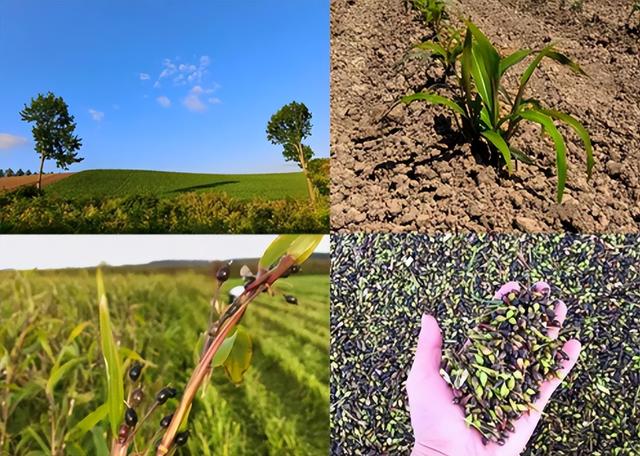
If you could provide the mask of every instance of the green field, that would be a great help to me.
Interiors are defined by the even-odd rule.
[[[301,275],[287,279],[299,301],[299,306],[287,305],[281,296],[271,297],[265,294],[252,303],[242,323],[253,335],[254,357],[243,384],[238,387],[232,385],[220,369],[214,370],[211,385],[195,402],[189,425],[191,433],[188,444],[175,454],[188,455],[326,455],[329,447],[329,288],[327,275]],[[106,380],[99,346],[95,275],[92,270],[19,273],[0,272],[0,320],[12,323],[0,325],[0,402],[10,405],[0,410],[0,434],[6,424],[7,432],[0,435],[0,454],[23,455],[51,454],[52,434],[58,443],[77,422],[106,400]],[[193,272],[163,273],[137,273],[108,270],[104,275],[115,335],[121,346],[134,350],[154,365],[146,368],[143,376],[147,397],[152,397],[159,388],[169,383],[180,390],[186,383],[196,356],[199,333],[206,327],[212,284],[211,277]],[[75,438],[66,437],[65,449],[57,454],[105,455],[107,422],[102,422],[91,431]],[[50,399],[44,391],[55,360],[62,350],[64,360],[79,360],[58,382]],[[137,441],[140,451],[157,427],[157,421],[177,403],[172,400],[141,429],[142,435]],[[74,340],[70,338],[72,330],[84,322],[89,322]],[[9,372],[12,377],[8,389],[5,383]],[[19,345],[20,349],[12,356],[12,349]],[[226,289],[238,283],[231,280]]]
[[[207,192],[214,191],[227,193],[231,197],[241,199],[258,198],[272,200],[291,198],[296,199],[308,198],[304,175],[300,173],[250,174],[206,174],[129,170],[90,170],[80,172],[47,187],[46,192],[66,199],[117,197],[132,195],[152,195],[162,197],[170,197],[189,192]]]

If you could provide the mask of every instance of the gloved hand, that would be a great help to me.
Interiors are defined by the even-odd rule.
[[[535,408],[524,414],[514,423],[515,432],[511,434],[503,447],[491,442],[486,445],[482,445],[480,433],[476,429],[468,427],[464,420],[464,411],[460,406],[453,403],[453,391],[439,374],[442,352],[442,335],[437,322],[432,316],[424,314],[415,357],[407,382],[407,388],[412,427],[414,431],[415,441],[412,456],[517,456],[523,451],[535,428],[550,397],[561,382],[557,377],[542,383],[539,399],[535,403]],[[566,342],[562,350],[569,356],[569,360],[564,361],[560,373],[561,378],[565,377],[577,361],[581,347],[580,341],[574,339]],[[500,299],[510,292],[521,290],[517,282],[509,282],[501,287],[495,295],[495,299]],[[562,325],[567,312],[566,304],[558,302],[555,309],[556,318]],[[538,282],[534,286],[538,291],[549,293],[550,287],[546,282]],[[549,328],[548,333],[550,337],[557,339],[559,328]]]

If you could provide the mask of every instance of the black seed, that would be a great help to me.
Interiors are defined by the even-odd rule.
[[[129,370],[128,374],[130,379],[135,382],[139,379],[142,369],[142,365],[138,362],[133,362]]]
[[[125,423],[129,426],[134,428],[138,421],[138,417],[137,414],[133,408],[128,407],[125,412]]]
[[[167,428],[171,422],[171,421],[173,417],[173,413],[163,417],[160,422],[160,426],[163,428]]]
[[[183,446],[187,441],[189,436],[189,432],[187,429],[186,431],[180,432],[176,435],[175,440],[175,444],[179,446]]]
[[[284,297],[285,301],[289,304],[296,305],[298,304],[298,301],[296,297],[292,295],[284,295]]]
[[[156,401],[160,404],[164,404],[169,398],[173,398],[176,396],[177,392],[175,388],[169,387],[165,387],[159,391],[156,397]]]
[[[221,283],[227,281],[229,277],[230,273],[230,269],[229,265],[225,265],[221,267],[217,271],[216,275],[216,279]]]

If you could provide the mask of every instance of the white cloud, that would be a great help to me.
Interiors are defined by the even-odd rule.
[[[171,105],[171,101],[168,97],[164,96],[160,96],[156,98],[157,101],[161,106],[165,108],[169,108]]]
[[[0,150],[7,150],[18,147],[27,143],[27,139],[23,137],[9,134],[7,133],[0,133]]]
[[[191,111],[196,112],[204,112],[206,109],[206,105],[202,101],[197,94],[190,93],[183,101],[184,106]]]
[[[104,113],[90,108],[88,111],[94,121],[99,122],[101,122],[104,118]]]
[[[174,87],[179,87],[186,86],[188,91],[186,95],[182,100],[182,104],[189,110],[195,112],[203,112],[207,110],[207,106],[221,103],[221,100],[213,95],[220,86],[206,77],[208,74],[208,68],[211,63],[211,57],[204,55],[198,58],[195,63],[185,62],[181,62],[179,57],[173,60],[168,58],[164,59],[162,63],[162,68],[153,86],[156,89],[170,85]],[[161,106],[166,107],[171,106],[171,101],[164,95],[156,99]]]
[[[207,108],[206,103],[202,99],[203,96],[212,94],[215,90],[211,88],[205,89],[201,85],[197,85],[192,88],[187,96],[183,101],[183,103],[190,111],[199,112],[204,112]],[[217,104],[222,103],[220,99],[216,97],[207,97],[206,101],[210,104]]]
[[[140,80],[145,81],[150,79],[150,75],[146,73],[140,73],[139,76]]]

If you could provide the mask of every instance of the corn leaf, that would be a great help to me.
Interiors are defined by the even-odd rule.
[[[512,146],[510,148],[512,154],[515,159],[527,164],[533,164],[534,162],[533,160],[522,151]]]
[[[514,52],[508,56],[501,59],[500,64],[500,74],[501,76],[511,67],[519,63],[535,51],[528,49],[522,49]]]
[[[587,75],[578,64],[574,62],[565,55],[552,48],[546,53],[545,56],[552,59],[557,62],[568,67],[575,73],[583,76],[587,76]]]
[[[56,385],[69,371],[80,363],[84,358],[75,358],[61,365],[54,365],[49,376],[45,390],[47,395],[51,400],[53,397],[53,393]]]
[[[553,141],[555,145],[556,153],[556,165],[558,177],[557,188],[557,202],[561,203],[565,187],[567,174],[566,147],[562,136],[555,126],[551,117],[541,112],[534,110],[524,110],[519,113],[525,119],[540,124]]]
[[[475,43],[472,50],[472,61],[471,72],[473,76],[476,87],[488,110],[492,127],[496,124],[499,111],[498,98],[498,89],[500,74],[500,57],[497,51],[484,34],[471,22],[467,22],[467,26],[473,36]]]
[[[511,152],[509,146],[499,133],[494,131],[488,130],[480,133],[486,139],[494,146],[499,150],[503,157],[507,166],[508,172],[511,174],[513,171],[513,165],[511,157]]]
[[[592,145],[588,131],[584,127],[577,119],[565,113],[559,111],[548,109],[543,109],[542,112],[550,116],[564,122],[570,126],[571,126],[581,139],[584,145],[587,157],[587,174],[589,178],[591,177],[593,168],[595,163],[594,161]]]
[[[425,51],[431,54],[435,54],[440,56],[446,59],[447,53],[445,48],[441,45],[435,42],[431,41],[426,41],[428,42],[423,42],[419,44],[414,47],[415,50]]]
[[[472,109],[472,92],[470,71],[471,71],[473,57],[472,56],[472,36],[471,31],[467,28],[463,47],[461,63],[461,80],[465,94],[465,98],[470,109]]]
[[[426,101],[433,104],[442,105],[448,107],[458,114],[463,115],[465,114],[461,106],[452,100],[442,96],[436,94],[431,92],[420,92],[415,94],[403,97],[402,97],[401,101],[406,104],[410,104],[411,102],[421,100]]]
[[[95,427],[102,420],[107,417],[108,411],[108,404],[106,403],[101,405],[75,425],[72,429],[69,430],[65,436],[65,441],[71,441],[79,439],[87,432]]]
[[[100,331],[101,344],[102,352],[105,364],[107,379],[107,400],[111,430],[113,435],[117,435],[118,427],[123,415],[124,407],[124,391],[122,367],[117,346],[113,336],[111,323],[109,313],[107,297],[104,293],[104,285],[102,281],[102,275],[100,271],[98,274],[98,289],[103,292],[99,299],[99,309]]]

